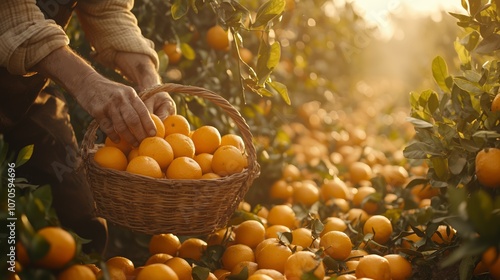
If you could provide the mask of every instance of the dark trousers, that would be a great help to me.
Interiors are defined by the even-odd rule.
[[[19,177],[26,178],[32,184],[50,184],[53,197],[53,206],[57,214],[62,226],[69,228],[83,238],[91,240],[89,244],[84,245],[83,250],[88,253],[93,252],[103,254],[107,243],[107,228],[105,220],[95,217],[95,208],[91,191],[83,170],[79,153],[78,144],[72,127],[64,98],[61,93],[42,91],[26,114],[20,121],[3,133],[6,141],[11,149],[18,151],[27,145],[34,144],[33,154],[30,160],[24,165],[15,170]]]

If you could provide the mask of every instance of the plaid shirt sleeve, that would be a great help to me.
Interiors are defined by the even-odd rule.
[[[35,0],[0,0],[0,66],[5,68],[11,73],[17,75],[23,75],[28,73],[33,66],[53,51],[59,48],[69,44],[69,40],[63,29],[52,20],[46,20],[43,14],[37,6]]]
[[[94,56],[97,61],[110,68],[114,68],[114,60],[117,52],[128,52],[139,53],[148,55],[157,67],[159,63],[153,42],[143,37],[140,29],[137,24],[137,20],[131,11],[134,0],[80,0],[76,8],[77,15],[85,33],[91,44],[94,49]]]

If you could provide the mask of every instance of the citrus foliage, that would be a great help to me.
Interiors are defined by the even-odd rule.
[[[427,161],[430,167],[426,179],[431,186],[441,190],[442,195],[432,205],[445,205],[432,214],[433,219],[431,223],[448,223],[459,230],[462,245],[443,263],[448,266],[462,259],[461,278],[465,279],[472,274],[472,264],[487,247],[500,245],[500,225],[496,222],[500,217],[500,198],[498,190],[486,187],[476,179],[476,155],[484,148],[500,148],[500,112],[492,110],[492,101],[499,92],[500,66],[498,55],[500,48],[500,7],[497,2],[475,1],[462,1],[462,5],[469,13],[465,15],[450,13],[458,20],[457,24],[463,29],[463,34],[454,44],[459,63],[458,74],[452,74],[444,59],[438,56],[432,61],[432,73],[438,89],[411,93],[410,98],[412,110],[410,119],[416,130],[415,140],[403,150],[406,157],[412,159],[421,159]],[[492,179],[499,174],[488,174]],[[498,164],[494,161],[485,164],[493,165]],[[410,182],[410,187],[418,182]]]

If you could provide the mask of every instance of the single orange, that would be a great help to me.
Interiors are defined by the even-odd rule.
[[[213,154],[206,153],[203,153],[196,155],[192,158],[200,165],[203,174],[212,173],[213,173],[212,166],[211,167],[212,164]]]
[[[213,126],[206,125],[202,126],[192,132],[191,137],[193,141],[195,146],[195,154],[206,153],[214,153],[221,143],[221,136],[219,131]]]
[[[487,148],[478,152],[476,156],[475,163],[475,169],[477,178],[480,183],[485,186],[491,188],[500,188],[500,148]]]
[[[169,59],[169,63],[173,64],[177,64],[181,59],[182,58],[182,54],[181,50],[176,43],[165,43],[162,48],[165,53]]]
[[[109,137],[106,137],[105,140],[104,145],[107,146],[111,147],[115,147],[119,148],[126,156],[131,151],[132,147],[130,144],[123,139],[119,139],[121,140],[117,143],[113,142]]]
[[[189,157],[182,156],[174,159],[170,164],[167,169],[166,174],[166,178],[171,179],[200,179],[202,175],[202,170],[198,163],[193,159]]]
[[[157,133],[156,134],[157,137],[161,137],[161,138],[165,137],[165,127],[162,120],[156,115],[154,114],[150,114],[151,117],[153,121],[156,128]]]
[[[147,137],[140,142],[139,149],[139,156],[147,156],[154,159],[159,165],[161,170],[165,170],[167,168],[174,158],[174,153],[172,148],[168,142],[164,138],[158,137]]]
[[[155,263],[157,264],[153,264],[143,267],[135,279],[136,280],[162,280],[166,279],[173,280],[179,280],[179,278],[173,269],[168,266],[165,264]]]
[[[37,265],[45,268],[54,269],[59,269],[68,263],[75,257],[76,251],[76,244],[75,240],[71,234],[62,228],[58,227],[48,226],[50,227],[45,227],[39,230],[37,234],[45,239],[50,245],[49,250],[44,257],[35,262]]]
[[[137,156],[131,160],[127,166],[126,171],[135,174],[147,176],[155,178],[162,178],[163,174],[161,169],[158,163],[153,158],[146,156]]]
[[[221,176],[226,176],[241,172],[242,172],[246,165],[247,159],[241,152],[240,150],[235,147],[231,145],[225,145],[217,148],[213,154],[211,167],[212,167],[213,172]]]
[[[101,167],[113,169],[122,171],[126,169],[128,162],[127,158],[123,152],[119,148],[111,146],[105,146],[98,149],[94,155],[94,161]]]
[[[166,136],[165,139],[170,145],[172,147],[174,155],[174,158],[181,157],[188,157],[193,158],[195,154],[195,147],[193,142],[191,138],[190,137],[180,133],[173,133]]]
[[[165,136],[166,136],[173,133],[180,133],[189,136],[191,131],[189,122],[188,121],[184,116],[175,114],[177,115],[170,115],[166,117],[163,121],[163,122],[165,129]]]
[[[206,35],[206,41],[208,45],[212,48],[216,50],[228,50],[229,46],[229,41],[228,34],[220,25],[216,25],[209,28]]]
[[[226,145],[230,145],[234,146],[240,150],[243,154],[245,151],[245,145],[242,137],[238,135],[229,133],[230,134],[226,134],[221,137],[221,142],[220,144],[221,146]]]

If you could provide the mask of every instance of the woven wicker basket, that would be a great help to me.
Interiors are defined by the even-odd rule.
[[[171,233],[179,235],[203,235],[208,234],[226,225],[229,219],[236,209],[254,180],[259,176],[260,168],[256,160],[256,152],[252,140],[252,135],[246,122],[239,113],[227,100],[208,90],[198,87],[173,84],[164,84],[141,93],[141,99],[145,100],[153,94],[163,91],[198,96],[210,101],[221,108],[236,124],[244,141],[249,162],[248,167],[239,173],[217,179],[206,180],[184,180],[156,179],[126,172],[103,168],[97,165],[93,159],[94,153],[101,144],[96,144],[98,124],[94,121],[90,124],[82,142],[82,149],[83,165],[93,192],[98,214],[109,222],[129,229],[133,231],[148,234]]]

